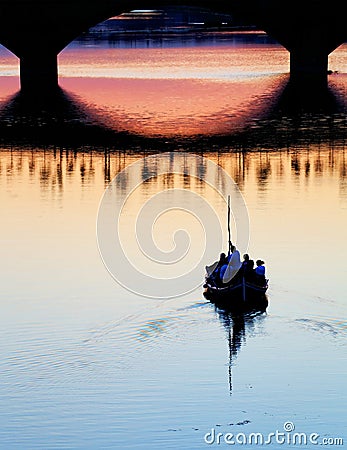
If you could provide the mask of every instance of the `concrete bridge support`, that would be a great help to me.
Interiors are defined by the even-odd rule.
[[[42,51],[38,50],[39,51],[23,53],[20,57],[20,82],[22,91],[30,91],[34,90],[49,91],[58,87],[58,67],[57,56],[55,51],[46,50]]]
[[[328,54],[320,49],[319,48],[315,48],[303,46],[303,47],[294,48],[290,52],[290,79],[295,82],[310,83],[312,82],[318,84],[327,83],[328,63]]]
[[[290,53],[290,77],[291,81],[300,82],[304,84],[311,83],[318,84],[327,83],[328,63],[328,57],[330,52],[336,47],[335,43],[330,42],[332,35],[327,35],[324,28],[319,24],[302,25],[294,34],[294,30],[291,30],[282,37],[283,42]]]

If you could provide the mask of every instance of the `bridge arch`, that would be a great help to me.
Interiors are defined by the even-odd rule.
[[[120,13],[134,9],[159,9],[165,5],[192,6],[208,8],[220,12],[247,18],[274,38],[290,52],[290,66],[291,78],[295,79],[327,81],[328,55],[347,39],[344,15],[341,10],[341,0],[330,0],[328,6],[326,0],[286,0],[282,2],[275,0],[230,0],[226,2],[222,0],[66,0],[0,0],[0,42],[20,58],[20,75],[22,89],[45,88],[52,88],[58,84],[57,55],[72,41],[92,26]]]

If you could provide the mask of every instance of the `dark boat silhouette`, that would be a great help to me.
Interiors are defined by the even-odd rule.
[[[206,265],[206,273],[203,296],[218,308],[231,313],[239,314],[251,312],[265,312],[268,305],[268,299],[266,295],[269,280],[262,276],[260,277],[252,272],[246,274],[239,266],[235,269],[239,271],[225,284],[220,280],[219,275],[213,276],[218,266],[218,262],[209,267]],[[230,196],[228,196],[228,222],[229,246],[228,257],[233,251],[233,246],[231,242],[230,223]]]
[[[221,286],[217,286],[212,283],[207,282],[203,293],[204,297],[216,306],[216,307],[225,311],[236,313],[257,312],[265,312],[268,306],[268,299],[266,293],[268,286],[268,280],[266,280],[266,284],[262,286],[246,281],[244,277],[231,285]]]

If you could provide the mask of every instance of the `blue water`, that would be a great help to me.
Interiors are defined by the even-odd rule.
[[[223,153],[216,147],[193,153],[220,165],[236,181],[245,200],[250,218],[250,239],[248,251],[254,258],[263,257],[270,280],[268,309],[265,314],[234,321],[204,300],[201,287],[183,296],[158,300],[137,295],[119,285],[104,266],[97,246],[96,221],[100,201],[109,181],[133,162],[143,160],[150,148],[106,152],[97,146],[79,151],[25,144],[2,148],[0,152],[1,249],[0,414],[0,449],[201,449],[207,447],[230,447],[223,439],[230,432],[239,440],[233,447],[250,448],[257,445],[241,443],[252,433],[260,433],[268,448],[316,448],[329,438],[347,440],[345,424],[347,313],[345,296],[347,193],[343,111],[317,111],[254,122],[255,134],[247,134],[252,150],[238,154],[236,145]],[[148,199],[170,187],[178,192],[194,190],[215,208],[225,228],[225,203],[215,190],[207,186],[201,165],[202,178],[187,181],[190,176],[156,177],[140,182],[149,169],[145,166],[137,174],[140,187],[130,195],[125,220],[132,220]],[[181,220],[167,219],[157,237],[161,246],[162,237],[181,226]],[[316,433],[315,441],[299,446],[288,441],[295,432],[304,433],[308,440]],[[265,441],[275,432],[284,433],[287,443]],[[117,187],[126,191],[129,182],[125,176]],[[223,184],[223,179],[215,179],[215,189]],[[279,135],[281,139],[281,151],[275,144]],[[206,229],[210,218],[205,216],[202,220]],[[188,201],[181,206],[188,210],[192,207]],[[191,164],[189,170],[196,175],[197,168]],[[191,249],[196,250],[193,231]]]
[[[95,216],[103,189],[104,155],[96,153],[75,155],[74,172],[66,172],[68,156],[63,152],[57,159],[52,152],[18,150],[1,152],[1,171],[2,202],[7,205],[3,229],[2,299],[1,354],[1,448],[123,448],[204,448],[204,435],[210,431],[241,433],[283,431],[283,424],[290,421],[298,432],[317,433],[322,437],[344,437],[346,356],[345,352],[347,323],[343,280],[343,250],[334,254],[342,273],[333,265],[326,267],[326,276],[306,268],[307,257],[319,257],[321,249],[314,240],[325,230],[324,213],[346,220],[346,195],[341,193],[337,205],[330,198],[315,221],[316,231],[303,227],[294,233],[291,217],[306,204],[305,196],[322,199],[324,190],[335,193],[344,153],[338,152],[339,158],[331,171],[326,171],[324,187],[318,174],[311,173],[308,178],[311,189],[301,189],[290,176],[291,155],[274,153],[266,154],[272,171],[276,170],[278,159],[282,160],[284,173],[273,180],[263,194],[252,181],[259,157],[257,153],[248,155],[248,176],[243,190],[253,222],[250,254],[265,254],[270,278],[269,298],[270,304],[266,314],[234,323],[202,298],[201,288],[185,296],[169,300],[152,300],[137,296],[118,285],[103,266],[96,244]],[[344,232],[342,225],[323,237],[326,247],[332,249]],[[296,241],[301,238],[305,242],[298,259],[298,247],[285,237],[290,230]],[[287,198],[274,194],[274,183],[287,185]],[[230,154],[223,157],[220,163],[235,166],[239,156]],[[327,161],[326,154],[312,150],[310,161]],[[82,182],[79,168],[88,159],[87,182]],[[59,167],[64,168],[60,188],[52,182]],[[43,166],[51,173],[45,185],[39,182]],[[122,154],[111,154],[111,166],[115,168],[122,159]],[[28,163],[35,159],[34,172],[29,176]],[[151,181],[143,193],[145,197],[151,192]],[[250,199],[262,195],[255,207]],[[284,220],[278,215],[283,209],[288,217]],[[316,209],[313,203],[308,215]],[[282,224],[278,231],[276,220]]]

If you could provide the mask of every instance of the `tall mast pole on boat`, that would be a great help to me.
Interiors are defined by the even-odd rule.
[[[231,238],[230,221],[230,211],[231,213],[230,206],[230,195],[228,195],[228,255],[230,255],[231,251],[231,246],[232,246],[231,242]]]

